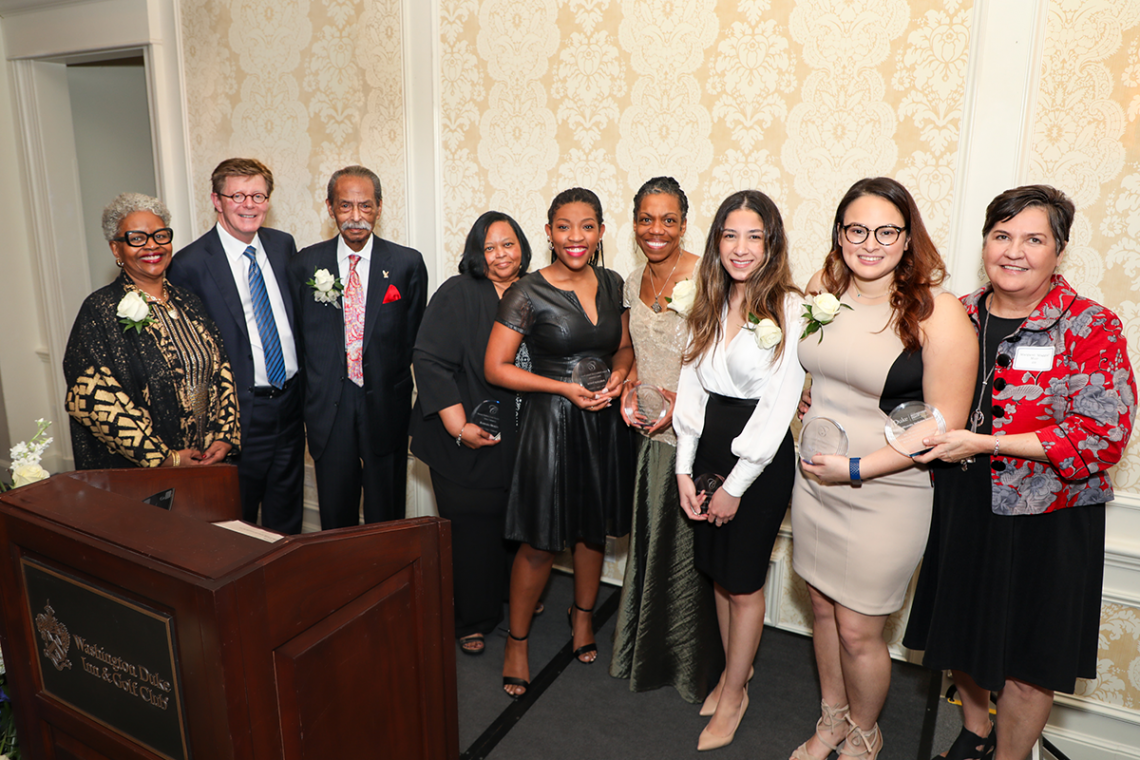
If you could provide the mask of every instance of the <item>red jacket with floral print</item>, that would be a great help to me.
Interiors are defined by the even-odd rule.
[[[1048,463],[1003,456],[991,457],[992,512],[1004,515],[1039,514],[1073,506],[1110,502],[1114,492],[1106,470],[1119,461],[1130,436],[1136,410],[1136,386],[1119,318],[1107,308],[1077,294],[1060,274],[1053,274],[1051,289],[1019,329],[1000,344],[991,389],[994,435],[1036,432],[1048,458]],[[991,291],[988,286],[960,299],[980,333],[977,302]],[[1049,369],[1023,368],[1032,352]]]

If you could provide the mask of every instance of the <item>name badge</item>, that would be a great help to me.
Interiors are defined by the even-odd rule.
[[[1037,347],[1030,347],[1026,346],[1016,348],[1012,369],[1030,371],[1045,371],[1052,368],[1055,351],[1053,346]]]

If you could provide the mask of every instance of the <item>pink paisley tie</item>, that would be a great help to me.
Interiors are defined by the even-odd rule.
[[[350,272],[344,294],[345,340],[349,378],[358,386],[363,387],[362,344],[365,316],[364,294],[356,268],[361,256],[350,254]]]

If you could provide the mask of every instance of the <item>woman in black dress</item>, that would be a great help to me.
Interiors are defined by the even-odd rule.
[[[597,596],[607,535],[623,536],[629,530],[632,489],[632,440],[613,399],[617,398],[634,359],[619,275],[598,265],[604,228],[600,201],[592,191],[574,187],[557,195],[549,209],[547,231],[552,252],[552,264],[516,282],[503,297],[487,348],[485,371],[488,382],[526,393],[519,437],[519,447],[508,506],[506,538],[523,542],[513,565],[510,594],[510,626],[503,671],[504,690],[514,699],[522,697],[530,683],[526,640],[536,602],[549,576],[555,553],[571,547],[574,567],[574,602],[569,614],[576,658],[587,665],[597,658],[591,614]],[[599,358],[612,370],[604,388],[596,392],[570,381],[575,363],[587,357]],[[525,337],[533,369],[529,372],[514,366],[515,354]]]
[[[530,268],[531,246],[516,221],[502,212],[490,211],[480,216],[469,232],[457,275],[443,283],[429,302],[416,341],[413,358],[418,393],[411,421],[412,453],[429,466],[439,514],[451,521],[456,633],[462,653],[476,656],[484,651],[484,638],[502,620],[502,602],[506,595],[512,545],[503,538],[504,519],[516,447],[516,394],[486,382],[483,371],[486,347],[502,293]],[[498,431],[487,431],[471,415],[485,400],[499,422]]]
[[[1072,694],[1077,678],[1096,678],[1107,502],[1114,496],[1107,470],[1120,460],[1130,437],[1136,411],[1136,384],[1120,319],[1109,310],[1074,291],[1056,269],[1068,241],[1076,208],[1064,194],[1050,186],[1032,185],[1007,190],[990,202],[984,222],[982,258],[989,284],[962,299],[976,330],[980,359],[970,427],[927,439],[933,450],[915,459],[924,462],[939,459],[956,464],[936,471],[933,520],[903,645],[923,650],[926,667],[952,671],[963,705],[963,729],[945,756],[950,760],[1021,760],[1028,755],[1047,722],[1056,690]],[[996,693],[996,725],[990,723],[990,692]]]

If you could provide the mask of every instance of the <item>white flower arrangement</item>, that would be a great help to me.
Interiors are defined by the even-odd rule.
[[[676,283],[671,296],[666,298],[667,308],[671,309],[681,315],[687,317],[693,305],[695,297],[696,291],[695,281],[691,278],[687,278]]]
[[[47,448],[52,443],[53,439],[45,436],[46,431],[52,422],[38,419],[36,434],[27,442],[22,442],[10,448],[11,468],[13,476],[13,488],[22,486],[45,479],[51,475],[41,465],[42,456]]]
[[[120,301],[117,308],[117,315],[120,319],[120,323],[124,325],[124,332],[129,332],[132,328],[141,333],[144,328],[156,321],[151,314],[150,306],[142,295],[137,290],[129,290]]]
[[[806,326],[799,339],[802,340],[819,331],[819,343],[823,337],[822,330],[823,326],[834,321],[841,308],[852,309],[850,305],[842,304],[836,296],[825,292],[812,297],[809,301],[803,304]]]
[[[339,299],[343,291],[343,285],[340,279],[331,274],[328,269],[316,269],[313,277],[305,283],[313,290],[314,298],[318,303],[331,304],[337,308],[341,308]]]

